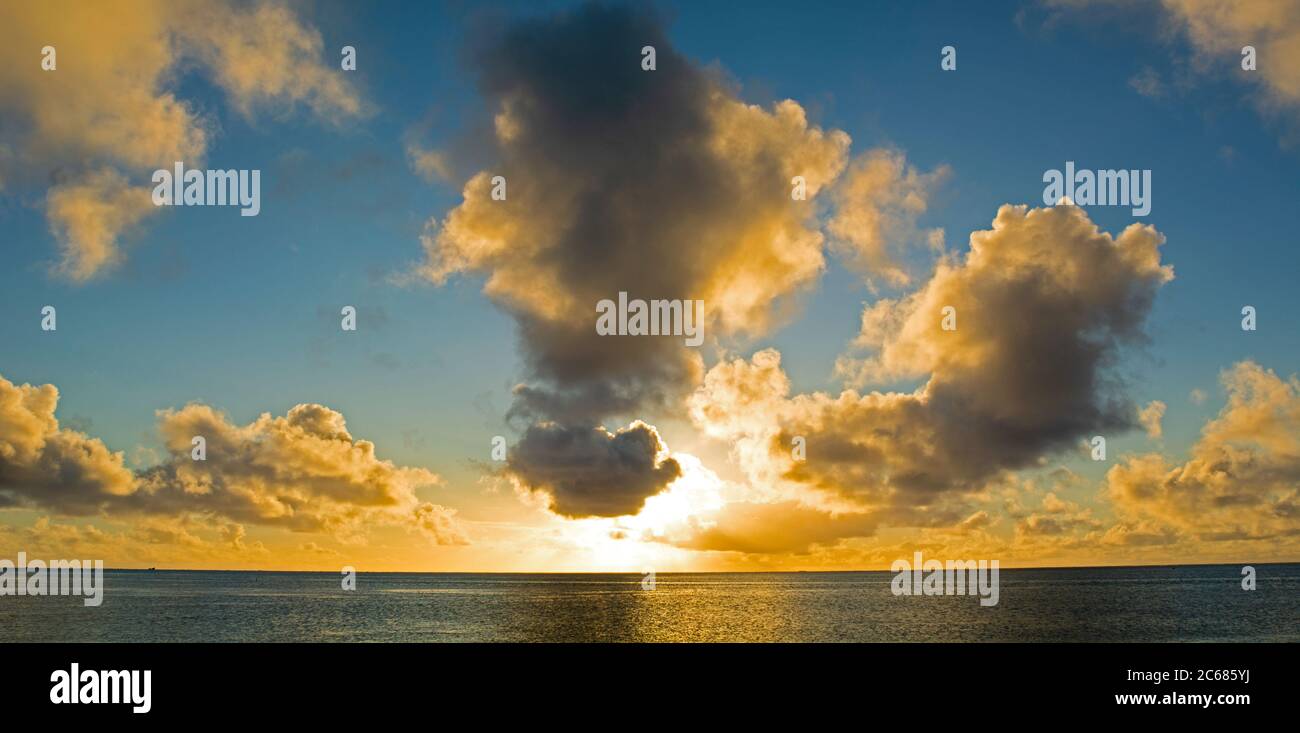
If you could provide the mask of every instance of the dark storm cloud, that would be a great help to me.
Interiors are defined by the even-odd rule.
[[[510,459],[509,467],[526,485],[551,496],[550,508],[558,514],[575,517],[590,516],[617,516],[638,513],[647,497],[656,493],[683,473],[676,460],[664,455],[664,447],[654,427],[638,421],[612,434],[600,428],[565,427],[554,423],[535,424],[529,427]]]
[[[701,377],[702,360],[679,336],[600,336],[595,332],[596,304],[626,291],[629,299],[704,300],[706,336],[763,332],[789,312],[789,297],[812,284],[823,266],[822,238],[807,202],[791,201],[790,177],[804,175],[811,195],[843,169],[849,140],[845,134],[809,127],[798,104],[783,101],[769,111],[743,104],[716,76],[696,66],[673,49],[658,18],[648,10],[588,4],[570,12],[515,23],[478,42],[469,56],[477,66],[482,92],[493,110],[498,162],[465,184],[464,201],[423,237],[427,258],[419,273],[436,284],[459,272],[483,275],[485,293],[516,318],[527,376],[509,413],[528,422],[553,421],[558,425],[527,430],[515,453],[521,456],[515,476],[537,489],[533,479],[564,471],[570,480],[545,485],[583,487],[585,500],[556,499],[570,514],[607,513],[613,507],[640,507],[641,499],[662,489],[664,481],[643,481],[639,472],[607,472],[595,464],[588,479],[577,464],[545,465],[570,459],[546,452],[554,445],[532,443],[556,435],[598,434],[604,419],[638,417],[643,410],[673,411]],[[492,178],[506,177],[506,201],[491,199]],[[642,48],[655,47],[656,70],[642,70]],[[594,494],[609,491],[609,502]]]

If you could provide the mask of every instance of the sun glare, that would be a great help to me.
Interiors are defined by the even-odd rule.
[[[637,514],[611,518],[564,520],[563,532],[567,539],[586,554],[589,565],[594,570],[640,571],[653,568],[664,569],[680,565],[683,560],[682,552],[666,541],[677,530],[682,530],[693,524],[707,526],[707,521],[701,519],[723,507],[722,480],[693,455],[676,452],[673,456],[680,464],[684,473],[663,492],[647,499],[642,509]]]

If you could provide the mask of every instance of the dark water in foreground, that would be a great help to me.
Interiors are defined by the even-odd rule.
[[[332,641],[458,642],[463,641],[1204,641],[1300,641],[1300,564],[1257,565],[1257,590],[1241,590],[1241,566],[1214,566],[1001,570],[998,606],[980,607],[977,596],[897,597],[890,592],[890,572],[718,574],[659,574],[655,590],[642,590],[640,574],[360,574],[355,591],[342,591],[339,573],[177,572],[105,571],[104,605],[87,609],[78,597],[0,597],[0,637],[5,641],[205,642]]]

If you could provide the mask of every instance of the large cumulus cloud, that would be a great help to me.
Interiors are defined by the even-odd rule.
[[[1142,341],[1142,327],[1157,289],[1172,277],[1172,269],[1160,263],[1161,235],[1148,225],[1132,225],[1115,238],[1098,230],[1079,207],[1040,209],[1004,205],[988,231],[973,233],[968,254],[941,262],[931,279],[915,293],[898,300],[881,300],[866,309],[858,345],[869,352],[840,362],[845,376],[863,383],[925,378],[916,390],[794,394],[775,350],[762,350],[750,360],[728,360],[713,368],[691,400],[692,417],[708,434],[733,442],[737,458],[755,485],[785,487],[786,493],[830,510],[868,512],[889,525],[951,524],[970,511],[961,500],[1003,472],[1033,465],[1045,454],[1075,444],[1080,438],[1130,428],[1137,410],[1124,396],[1112,368],[1123,345]],[[944,307],[956,308],[956,330],[942,329]],[[800,460],[792,450],[796,437],[806,440],[806,459]]]
[[[481,90],[495,113],[492,132],[499,160],[467,181],[463,202],[427,229],[419,275],[438,285],[460,272],[484,277],[484,293],[517,320],[527,379],[517,390],[511,415],[527,424],[554,423],[525,431],[512,468],[524,486],[552,492],[569,515],[605,515],[639,505],[639,500],[662,489],[673,473],[659,471],[650,440],[640,440],[637,461],[610,475],[595,461],[590,478],[543,482],[553,472],[576,473],[565,451],[551,453],[549,441],[560,435],[600,436],[607,419],[641,417],[647,411],[675,411],[703,374],[702,358],[678,336],[604,337],[595,334],[596,303],[624,291],[633,299],[704,300],[707,338],[762,334],[791,315],[795,297],[811,287],[824,267],[825,236],[820,229],[816,197],[846,169],[850,140],[846,134],[810,126],[802,107],[788,99],[766,109],[742,102],[724,79],[675,52],[654,14],[633,8],[589,5],[562,14],[516,23],[474,49]],[[879,244],[864,230],[880,221],[846,217],[837,237],[877,255]],[[845,197],[846,204],[865,211],[885,188],[869,185]],[[567,495],[565,487],[602,483],[617,500],[607,501],[593,494]],[[495,174],[507,178],[507,200],[494,201],[490,194]],[[918,207],[918,195],[882,202],[890,210]],[[656,48],[657,70],[642,70],[641,48]],[[806,180],[808,200],[791,199],[793,177]],[[878,179],[909,174],[897,156]]]

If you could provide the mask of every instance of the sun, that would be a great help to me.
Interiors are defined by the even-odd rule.
[[[676,453],[672,456],[682,466],[682,475],[671,483],[665,491],[648,498],[639,513],[619,517],[564,520],[563,534],[567,540],[586,554],[591,569],[639,571],[680,565],[682,552],[669,541],[674,534],[684,534],[687,529],[709,524],[706,518],[723,507],[723,481],[692,454]]]

